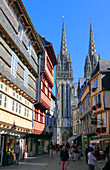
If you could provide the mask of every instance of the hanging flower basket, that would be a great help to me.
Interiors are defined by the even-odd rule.
[[[92,110],[96,110],[97,109],[95,105],[92,107]]]

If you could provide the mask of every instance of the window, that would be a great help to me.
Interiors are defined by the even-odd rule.
[[[16,101],[12,100],[12,111],[14,111],[15,102]]]
[[[21,104],[19,102],[19,114],[21,114]]]
[[[31,41],[29,39],[28,46],[28,50],[30,56],[31,54]]]
[[[13,97],[15,97],[15,92],[13,90]]]
[[[98,103],[101,104],[101,92],[98,96]]]
[[[27,117],[29,117],[29,108],[27,108]]]
[[[97,117],[98,123],[97,127],[100,128],[101,115],[102,114],[98,114]]]
[[[62,83],[61,88],[61,106],[62,116],[62,118],[64,113],[63,106],[64,98],[63,98],[64,86]]]
[[[17,66],[17,56],[13,51],[12,55],[12,59],[11,70],[11,74],[12,74],[14,78],[16,78]]]
[[[90,105],[89,96],[88,97],[88,107]]]
[[[69,91],[69,85],[67,83],[66,88],[66,103],[67,115],[68,117],[68,113],[69,109],[68,111],[69,98],[68,89]]]
[[[8,107],[7,106],[7,97],[8,96],[4,95],[4,108]]]
[[[16,114],[18,111],[18,102],[16,102]]]
[[[103,127],[107,127],[107,113],[105,112],[103,112]]]
[[[25,100],[25,104],[27,104],[27,100]]]
[[[94,81],[94,88],[97,88],[97,77]]]
[[[18,100],[19,96],[18,93],[16,97],[17,97]]]
[[[3,89],[3,83],[0,83],[0,89],[4,90]]]
[[[2,93],[0,91],[0,106],[2,106]]]
[[[24,86],[27,87],[28,87],[28,70],[26,66],[23,68],[25,69],[24,72]]]
[[[8,90],[8,87],[6,85],[5,87],[5,92],[9,91]]]
[[[14,15],[17,20],[17,15],[16,15],[14,10],[11,5],[9,7],[12,12]]]
[[[20,95],[20,101],[22,101],[22,97]]]
[[[26,107],[24,107],[24,116],[26,116]]]
[[[98,104],[97,103],[97,96],[94,96],[94,105]]]
[[[18,34],[19,39],[22,40],[23,34],[23,26],[19,20]]]

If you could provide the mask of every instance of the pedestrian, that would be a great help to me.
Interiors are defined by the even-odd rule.
[[[52,157],[53,157],[53,147],[54,149],[52,142],[49,144],[49,156]]]
[[[67,160],[68,162],[69,156],[68,151],[67,151],[65,146],[64,145],[60,153],[59,162],[59,166],[61,161],[61,170],[66,170],[67,164]],[[69,162],[68,163],[69,165]]]
[[[74,148],[74,161],[78,159],[78,149],[79,149],[75,143]]]
[[[19,162],[20,152],[20,148],[19,143],[18,141],[15,147],[15,151],[16,159],[16,164],[17,166]]]
[[[88,163],[88,156],[89,150],[89,146],[87,146],[85,151],[86,161],[87,165]]]
[[[97,159],[99,162],[100,163],[101,156],[99,151],[101,150],[99,148],[96,144],[95,150],[95,154],[94,155]]]
[[[94,149],[92,148],[89,149],[88,158],[88,169],[90,170],[94,170],[94,164],[96,163],[93,163],[97,160],[96,157],[93,156],[93,153]]]
[[[102,170],[110,170],[110,158],[108,154],[105,159],[105,163],[106,161],[104,168],[103,166]]]
[[[71,160],[73,157],[73,150],[72,146],[70,146],[69,151],[69,159]]]
[[[66,146],[66,150],[69,152],[70,145],[69,144],[67,140]]]

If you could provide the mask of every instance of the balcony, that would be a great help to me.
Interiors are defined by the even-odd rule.
[[[98,103],[94,106],[97,108],[101,108],[102,104],[100,103]]]

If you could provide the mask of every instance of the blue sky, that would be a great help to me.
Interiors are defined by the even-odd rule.
[[[110,46],[110,0],[22,0],[27,11],[36,30],[40,35],[45,36],[46,40],[52,42],[56,56],[57,58],[59,51],[60,53],[61,36],[62,30],[62,24],[63,20],[62,16],[64,16],[65,27],[67,43],[68,53],[72,54],[71,55],[73,67],[73,71],[74,83],[78,81],[79,77],[83,77],[84,75],[84,64],[87,53],[88,55],[89,41],[90,25],[90,21],[92,21],[93,31],[96,48],[97,55],[101,54],[101,59],[104,60],[110,60],[110,56],[109,52]]]

